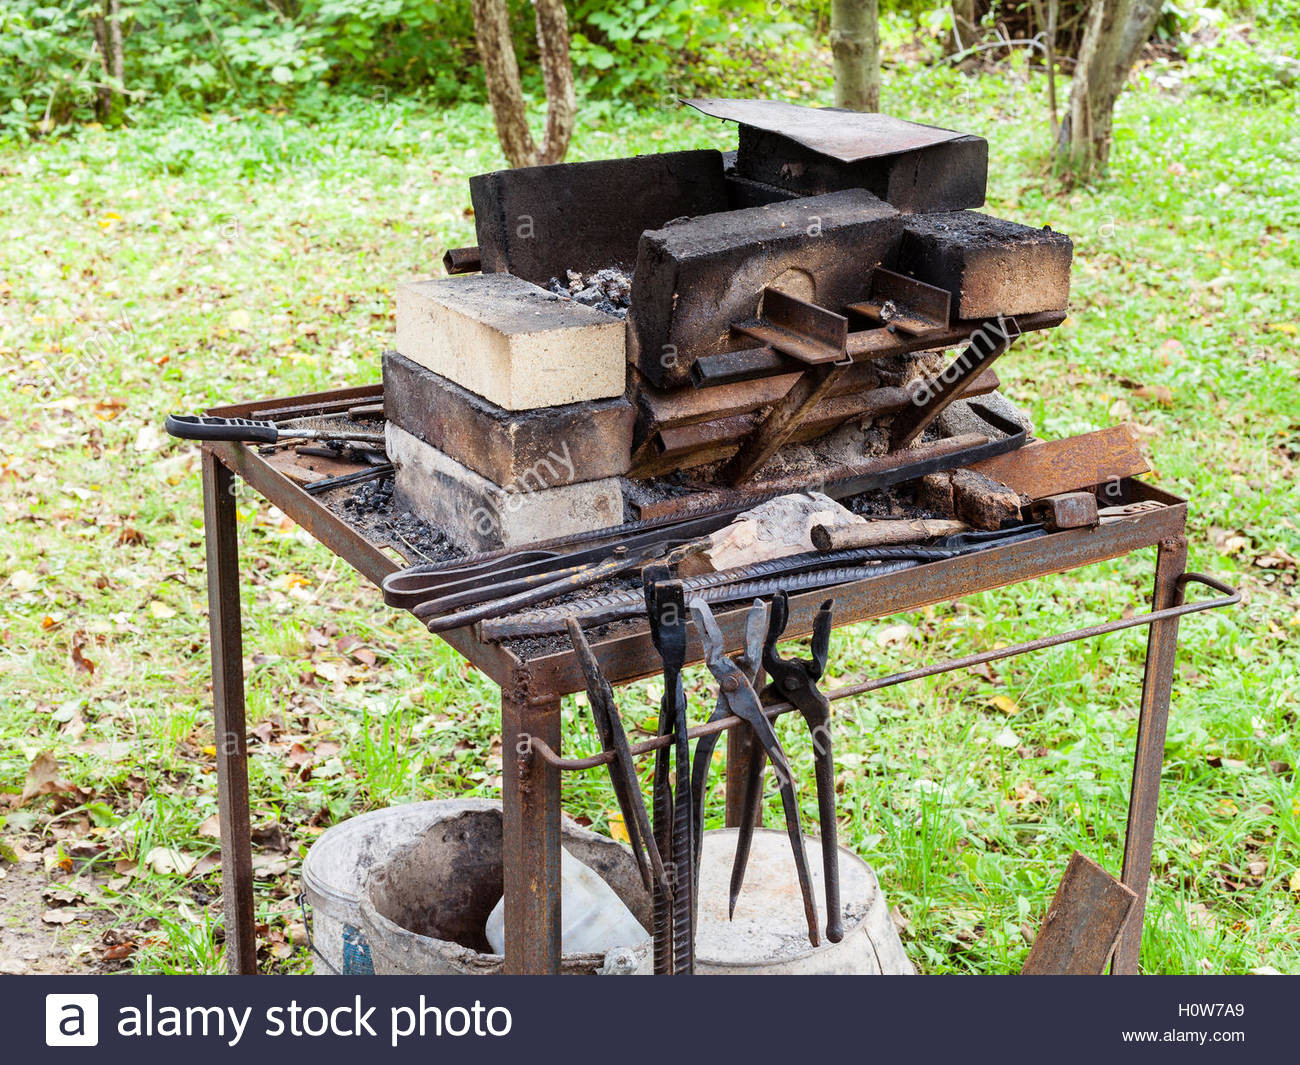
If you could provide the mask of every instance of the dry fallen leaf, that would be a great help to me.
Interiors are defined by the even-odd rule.
[[[877,632],[875,637],[877,644],[881,647],[904,644],[913,637],[915,630],[912,626],[905,624],[894,624],[886,627]]]
[[[89,674],[93,674],[95,667],[95,662],[82,654],[82,644],[78,643],[73,645],[71,652],[71,657],[75,666],[77,671]]]
[[[25,570],[16,570],[10,575],[8,583],[15,591],[22,593],[29,592],[35,589],[38,583],[38,579],[35,574]]]
[[[1134,390],[1134,395],[1140,398],[1149,399],[1162,406],[1171,406],[1173,402],[1173,392],[1168,386],[1158,384],[1151,386],[1144,385]]]
[[[66,925],[81,916],[81,910],[73,908],[49,909],[42,913],[42,921],[47,924],[58,925]]]
[[[260,853],[253,855],[251,866],[254,874],[266,877],[278,876],[287,873],[289,868],[289,859],[273,854]]]
[[[998,694],[988,700],[988,705],[996,709],[1009,716],[1020,712],[1020,708],[1016,702],[1006,695]]]
[[[220,868],[221,861],[219,852],[215,852],[199,859],[195,864],[190,874],[193,877],[203,877]]]
[[[611,838],[630,845],[630,838],[628,834],[625,821],[621,813],[616,811],[610,811],[607,815],[607,821]]]
[[[144,864],[160,875],[169,875],[178,874],[186,877],[193,869],[196,863],[195,858],[174,848],[162,846],[158,846],[151,849],[145,856]]]
[[[47,750],[38,753],[29,766],[24,787],[19,800],[19,806],[39,795],[48,794],[61,790],[67,790],[70,785],[57,781],[59,764],[52,751]]]

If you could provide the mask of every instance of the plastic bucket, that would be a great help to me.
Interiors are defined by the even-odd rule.
[[[491,975],[503,972],[504,958],[492,952],[483,929],[503,890],[501,804],[465,801],[444,804],[439,816],[415,838],[390,851],[388,859],[373,870],[360,904],[361,924],[376,975]],[[566,817],[562,823],[563,847],[603,878],[645,928],[650,926],[650,901],[641,883],[635,860],[627,847],[581,827]],[[567,974],[593,974],[605,967],[606,956],[598,953],[564,954],[560,972]]]
[[[405,846],[445,815],[448,806],[464,808],[465,802],[427,801],[369,812],[346,820],[324,832],[310,848],[302,864],[301,881],[304,917],[313,952],[314,972],[319,975],[373,975],[370,947],[361,928],[359,905],[371,869],[386,860],[394,850]]]

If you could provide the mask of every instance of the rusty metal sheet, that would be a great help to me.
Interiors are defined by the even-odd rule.
[[[1051,902],[1022,971],[1022,975],[1102,975],[1137,896],[1135,892],[1081,853],[1075,851]]]
[[[1134,430],[1129,425],[1120,425],[1091,433],[1048,442],[1031,443],[1015,452],[985,460],[971,467],[978,472],[1007,485],[1032,500],[1104,484],[1149,472],[1151,468],[1141,450]]]
[[[712,98],[701,98],[682,101],[708,116],[738,123],[784,136],[816,152],[846,163],[902,153],[953,140],[966,135],[960,132],[914,123],[877,113],[854,112],[808,107],[777,101]]]

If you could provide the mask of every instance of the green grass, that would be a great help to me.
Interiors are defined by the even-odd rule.
[[[203,824],[216,811],[199,484],[194,450],[159,438],[164,412],[375,381],[392,332],[394,283],[437,273],[442,248],[473,242],[465,178],[503,164],[484,110],[350,101],[319,125],[261,114],[222,115],[113,134],[88,128],[64,140],[0,152],[0,354],[6,371],[0,419],[0,500],[7,534],[0,546],[0,783],[19,791],[32,755],[52,747],[78,793],[11,812],[2,838],[47,854],[53,878],[91,885],[113,925],[137,939],[136,972],[219,970],[217,874],[156,873],[143,860],[157,846],[201,858],[217,848]],[[1184,620],[1142,967],[1151,972],[1300,971],[1300,908],[1288,882],[1300,865],[1300,785],[1268,763],[1296,764],[1296,569],[1300,417],[1296,352],[1300,129],[1294,95],[1270,108],[1139,88],[1121,100],[1110,183],[1061,195],[1048,177],[1042,82],[911,68],[891,72],[886,104],[894,114],[977,131],[991,139],[990,211],[1075,238],[1073,314],[1060,330],[1026,338],[998,371],[1047,437],[1133,420],[1142,429],[1160,487],[1192,498],[1191,565],[1243,587],[1242,608]],[[1072,849],[1118,870],[1144,643],[1140,630],[892,689],[837,706],[844,840],[872,862],[907,923],[907,948],[926,972],[1015,972]],[[496,693],[479,675],[247,489],[239,497],[249,703],[253,822],[285,826],[291,871],[262,867],[258,914],[273,939],[293,923],[296,861],[322,827],[374,805],[459,794],[495,796],[501,774]],[[836,684],[1144,609],[1153,558],[1146,555],[835,634]],[[607,106],[585,110],[571,159],[733,143],[734,130],[685,111],[633,112]],[[602,774],[566,779],[566,808],[604,830],[614,803]],[[598,746],[584,705],[565,701],[566,753]],[[264,967],[296,972],[308,963],[303,949],[268,943]],[[649,714],[644,685],[619,694],[632,721]],[[811,781],[810,750],[790,723],[781,731]],[[699,671],[691,673],[696,714],[712,703]],[[715,778],[709,814],[720,818],[721,780]],[[816,815],[810,782],[801,790],[806,818]],[[901,641],[879,638],[900,623],[912,627]]]

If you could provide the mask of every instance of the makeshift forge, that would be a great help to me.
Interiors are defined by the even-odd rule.
[[[467,551],[506,547],[851,479],[865,471],[915,466],[925,456],[954,455],[1007,432],[986,423],[962,401],[997,389],[991,365],[1023,331],[1056,327],[1066,315],[1072,246],[1068,236],[983,214],[988,156],[983,138],[885,117],[760,101],[696,100],[700,112],[740,123],[738,151],[698,150],[488,173],[470,180],[479,247],[448,253],[449,271],[482,273],[402,285],[397,292],[397,350],[384,356],[385,415],[399,499]]]

